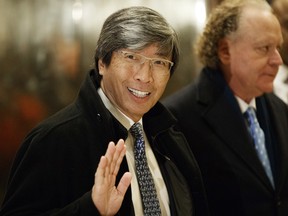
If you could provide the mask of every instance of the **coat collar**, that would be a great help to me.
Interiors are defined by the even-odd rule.
[[[93,69],[89,71],[84,80],[80,89],[78,98],[76,102],[78,107],[82,112],[86,119],[91,122],[91,125],[97,124],[96,125],[100,124],[101,126],[100,128],[106,133],[106,137],[110,139],[110,140],[106,140],[107,144],[111,141],[115,142],[122,138],[126,138],[128,134],[126,128],[121,125],[110,113],[106,108],[99,95],[97,90],[100,86],[97,77],[98,72]],[[118,130],[113,130],[110,128],[118,128]],[[111,139],[116,139],[112,141]]]

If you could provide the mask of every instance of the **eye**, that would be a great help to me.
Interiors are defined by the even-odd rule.
[[[272,48],[272,46],[268,44],[265,45],[265,44],[260,45],[260,43],[258,47],[257,45],[255,48],[256,52],[260,55],[267,55],[270,51]]]
[[[137,55],[132,53],[125,53],[124,57],[128,59],[135,60],[137,60]]]
[[[268,46],[261,46],[263,47],[259,47],[258,50],[263,53],[267,53],[269,51],[270,47]]]
[[[159,59],[155,59],[153,62],[154,65],[167,67],[168,66],[168,62],[164,60]]]

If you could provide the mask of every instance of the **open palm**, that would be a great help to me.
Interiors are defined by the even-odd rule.
[[[123,201],[126,192],[131,182],[132,177],[131,173],[127,172],[123,175],[117,187],[115,185],[116,177],[118,173],[120,166],[126,152],[126,148],[124,144],[124,140],[120,139],[115,146],[114,142],[109,143],[105,156],[102,156],[98,165],[95,175],[94,185],[92,191],[92,199],[96,207],[101,215],[115,215],[119,210]]]

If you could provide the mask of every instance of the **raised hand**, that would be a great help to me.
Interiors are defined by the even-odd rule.
[[[116,177],[118,173],[120,166],[126,152],[126,147],[124,144],[124,140],[120,139],[115,147],[114,142],[110,142],[106,151],[105,156],[102,156],[98,165],[95,175],[94,185],[92,189],[92,199],[96,207],[101,215],[115,215],[119,210],[123,201],[126,192],[131,182],[132,177],[131,173],[127,172],[123,175],[117,187],[115,185]]]

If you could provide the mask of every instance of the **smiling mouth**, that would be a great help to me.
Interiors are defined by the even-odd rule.
[[[138,97],[143,98],[151,94],[150,92],[145,92],[130,88],[127,89],[135,96]]]

